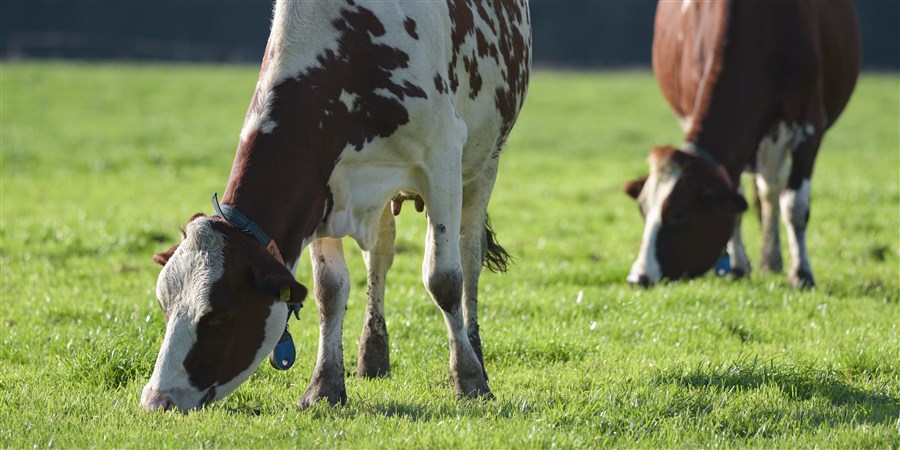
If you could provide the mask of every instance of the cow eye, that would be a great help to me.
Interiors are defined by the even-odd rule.
[[[213,311],[202,316],[198,322],[198,323],[206,326],[215,327],[219,327],[227,324],[232,320],[232,315],[226,311]]]
[[[688,215],[686,210],[682,208],[674,208],[667,212],[665,219],[667,223],[671,225],[680,225],[687,221]]]

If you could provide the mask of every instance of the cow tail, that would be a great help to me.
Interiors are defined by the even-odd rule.
[[[497,242],[495,233],[491,226],[489,218],[486,215],[485,225],[483,247],[483,256],[482,258],[483,266],[494,273],[503,273],[507,271],[512,258],[506,250]]]

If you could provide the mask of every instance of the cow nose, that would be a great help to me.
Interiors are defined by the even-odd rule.
[[[144,393],[142,400],[142,405],[146,411],[151,412],[161,409],[167,411],[174,408],[176,405],[173,399],[169,396],[154,390],[149,390]]]
[[[632,274],[634,273],[628,275],[627,280],[631,285],[646,288],[650,287],[653,283],[650,277],[645,274]]]

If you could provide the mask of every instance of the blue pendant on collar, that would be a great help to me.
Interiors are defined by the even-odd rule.
[[[266,247],[267,251],[283,265],[284,261],[276,244],[260,227],[235,208],[227,205],[220,205],[216,193],[212,197],[212,202],[215,212],[214,216],[218,216],[239,230],[253,237]],[[294,344],[288,329],[288,323],[292,312],[298,320],[302,304],[288,305],[289,310],[284,331],[274,348],[269,354],[268,359],[272,367],[279,370],[286,370],[292,367],[295,361],[296,353]]]

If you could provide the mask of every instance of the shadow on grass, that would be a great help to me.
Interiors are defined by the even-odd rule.
[[[827,400],[833,408],[848,407],[855,412],[842,420],[843,414],[837,411],[822,411],[818,413],[818,422],[826,422],[861,421],[884,424],[895,423],[900,412],[900,399],[892,396],[860,389],[849,384],[839,372],[818,369],[808,365],[798,365],[778,364],[774,360],[762,361],[755,359],[742,358],[726,365],[712,366],[706,363],[685,372],[675,373],[668,372],[657,375],[653,380],[656,385],[674,384],[700,390],[713,389],[724,391],[744,391],[758,389],[765,387],[777,387],[789,400],[804,401],[817,397]]]

